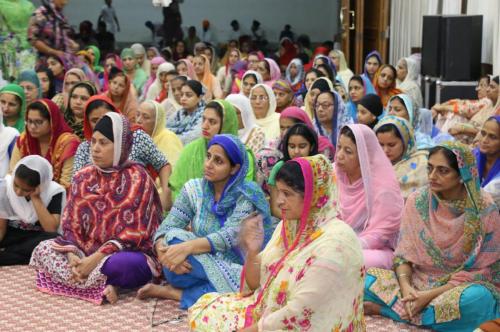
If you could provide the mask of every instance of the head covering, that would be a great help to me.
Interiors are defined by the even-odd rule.
[[[120,105],[115,105],[121,112],[122,114],[126,115],[129,119],[134,117],[134,115],[138,108],[137,99],[137,95],[134,87],[128,76],[123,72],[123,76],[125,80],[125,85],[126,87],[121,96],[121,100]],[[104,93],[110,100],[112,100],[111,93],[110,89]]]
[[[72,130],[74,134],[78,136],[80,139],[84,139],[83,128],[83,122],[75,118],[73,111],[71,108],[71,104],[72,103],[68,102],[68,106],[64,109],[64,118],[66,122]],[[69,100],[70,100],[73,93],[76,88],[82,87],[86,88],[86,90],[91,92],[89,97],[91,97],[97,94],[97,90],[93,83],[89,81],[84,81],[76,84],[74,86],[69,93]]]
[[[280,114],[280,118],[292,118],[301,122],[305,124],[310,128],[316,130],[311,120],[305,112],[297,106],[292,106],[287,108]],[[333,156],[336,149],[335,148],[328,138],[323,136],[318,136],[318,147],[319,153],[325,153],[328,149]]]
[[[22,87],[16,84],[8,84],[1,89],[0,90],[0,94],[10,94],[18,97],[21,101],[19,116],[17,121],[12,127],[16,129],[20,133],[24,132],[25,128],[26,100],[24,90]],[[6,121],[7,120],[3,119],[3,124],[6,125]]]
[[[71,128],[67,125],[61,112],[55,103],[47,99],[40,99],[36,101],[42,103],[50,116],[51,138],[49,148],[45,156],[42,156],[52,164],[54,171],[54,177],[55,181],[59,181],[61,176],[63,164],[68,159],[74,157],[77,149],[80,142],[77,136],[73,134]],[[27,127],[25,132],[22,134],[17,142],[17,146],[22,156],[33,155],[41,155],[39,140],[31,135]],[[25,119],[26,121],[28,116],[26,112]]]
[[[150,65],[150,63],[146,56],[146,51],[143,45],[139,43],[136,43],[131,45],[130,49],[133,51],[134,57],[137,55],[143,55],[144,57],[142,68],[146,73],[149,73]]]
[[[392,100],[396,98],[397,97],[401,99],[402,100],[405,107],[409,116],[409,123],[413,126],[411,127],[416,128],[418,124],[417,122],[418,120],[418,116],[415,111],[413,105],[411,98],[407,95],[402,93],[391,97],[388,102],[386,106],[389,111],[389,106]]]
[[[284,37],[286,38],[281,39],[280,46],[284,48],[284,54],[280,55],[279,61],[281,66],[288,66],[291,60],[295,58],[297,55],[297,50],[294,45],[292,41],[288,38]]]
[[[3,114],[0,108],[0,138],[1,136],[0,145],[0,178],[2,178],[6,175],[9,170],[9,164],[10,160],[9,153],[9,149],[14,139],[19,136],[19,132],[14,128],[10,127],[6,127],[3,123]]]
[[[314,64],[315,64],[317,59],[321,59],[326,62],[326,65],[331,69],[333,76],[332,78],[334,81],[337,75],[337,70],[334,64],[330,58],[327,55],[319,54],[314,57],[313,65]],[[314,69],[318,67],[314,65]]]
[[[157,57],[161,57],[161,54],[157,47],[153,46],[149,47],[148,46],[147,51],[148,51],[152,50],[154,53],[156,58]]]
[[[265,235],[264,243],[267,243],[272,234],[271,219],[269,205],[261,188],[253,181],[247,181],[246,177],[250,167],[249,160],[246,147],[236,136],[228,134],[220,134],[213,137],[207,145],[207,150],[213,145],[218,145],[222,147],[231,161],[235,164],[240,165],[239,170],[228,180],[218,201],[215,200],[214,194],[210,195],[209,204],[212,212],[216,215],[222,228],[226,220],[226,214],[234,209],[237,203],[238,199],[242,196],[252,202],[263,219]],[[204,193],[213,193],[214,189],[212,183],[204,179],[203,184],[205,188]]]
[[[247,76],[251,75],[256,78],[257,84],[261,84],[264,83],[263,79],[261,74],[255,71],[251,70],[247,70],[242,76],[242,77],[241,81],[243,85],[243,82]],[[243,94],[243,89],[242,90],[241,88],[240,93]]]
[[[329,137],[332,144],[336,146],[338,136],[342,127],[353,122],[346,110],[343,102],[341,97],[337,92],[333,90],[322,92],[320,94],[328,93],[332,96],[334,109],[333,110],[332,118],[331,131],[330,135],[328,135],[327,131],[320,122],[315,108],[314,112],[314,121],[317,131],[319,135]]]
[[[136,54],[132,48],[124,48],[120,54],[120,56],[121,60],[122,60],[129,57],[134,58]]]
[[[339,191],[341,219],[350,225],[357,233],[362,243],[363,248],[380,248],[388,245],[393,246],[399,231],[399,226],[404,206],[404,202],[393,167],[381,147],[373,130],[363,124],[352,124],[347,126],[352,130],[355,138],[362,178],[351,184],[346,173],[338,167],[335,167]]]
[[[272,265],[273,270],[269,275],[268,279],[261,282],[262,287],[258,291],[255,302],[246,308],[246,326],[250,326],[253,322],[252,320],[254,316],[253,312],[259,308],[269,287],[280,271],[285,265],[286,260],[291,252],[295,250],[299,250],[315,240],[323,234],[322,226],[337,217],[338,213],[335,207],[335,199],[338,198],[336,189],[335,180],[332,174],[332,167],[330,162],[322,155],[311,156],[313,157],[297,158],[289,161],[286,163],[298,163],[301,169],[304,180],[304,208],[299,220],[288,220],[284,219],[281,224],[281,241],[279,242],[283,247],[283,252],[279,260]]]
[[[177,135],[171,131],[166,128],[167,117],[165,109],[162,105],[155,101],[150,100],[145,102],[152,106],[153,110],[154,110],[155,124],[151,138],[152,136],[153,141],[160,151],[164,153],[173,168],[176,164],[178,159],[183,148],[183,144]]]
[[[25,197],[18,197],[14,190],[14,179],[16,172],[21,164],[33,171],[38,172],[40,179],[40,197],[46,208],[54,196],[58,194],[63,194],[62,207],[64,207],[66,193],[64,188],[60,185],[52,181],[53,177],[52,165],[45,159],[37,155],[31,155],[23,158],[17,162],[11,175],[7,175],[3,184],[0,179],[0,218],[10,220],[18,220],[24,223],[33,226],[39,221],[38,215],[33,205],[32,201],[28,201]]]
[[[314,119],[314,109],[311,109],[309,100],[310,101],[311,97],[310,95],[310,91],[314,89],[319,89],[321,93],[322,92],[330,91],[334,91],[334,87],[332,82],[326,77],[318,77],[313,83],[307,92],[304,100],[304,105],[306,113],[309,115],[311,119]]]
[[[355,75],[354,77],[353,75],[349,81],[350,84],[350,80],[355,80],[359,82],[361,81],[361,83],[364,89],[363,92],[363,96],[366,96],[368,94],[374,94],[376,93],[374,88],[370,80],[363,75]],[[357,122],[357,103],[359,103],[359,100],[358,102],[354,102],[350,96],[349,91],[349,84],[347,86],[347,92],[349,96],[348,98],[348,102],[346,104],[346,108],[347,108],[350,115],[355,122]]]
[[[400,89],[396,88],[396,71],[394,67],[388,64],[384,64],[380,66],[378,70],[374,76],[373,83],[376,93],[380,96],[382,103],[386,109],[389,102],[389,100],[392,96],[403,93]],[[379,80],[381,73],[385,68],[391,68],[391,71],[394,71],[394,79],[392,83],[383,94],[381,90],[380,91],[379,84]]]
[[[189,59],[181,59],[177,61],[179,62],[177,63],[181,62],[185,64],[188,70],[187,74],[189,78],[194,80],[197,79],[197,76],[194,70],[194,67],[192,63]]]
[[[164,62],[160,64],[157,70],[156,74],[156,78],[155,80],[149,88],[146,97],[147,100],[156,100],[160,95],[160,94],[164,89],[164,87],[160,79],[160,74],[165,73],[172,71],[175,71],[175,66],[172,64],[168,62],[164,61]],[[157,100],[160,102],[163,100]]]
[[[292,88],[293,86],[295,93],[299,90],[301,85],[304,78],[304,66],[301,59],[297,58],[291,60],[287,67],[285,75],[286,79],[291,82]],[[290,71],[290,68],[292,64],[296,66],[298,71],[296,76],[292,79]]]
[[[363,106],[364,107],[371,113],[378,118],[383,112],[383,104],[382,106],[381,100],[379,96],[375,94],[367,94],[360,100],[358,104]]]
[[[113,59],[115,63],[115,67],[121,70],[123,69],[123,63],[120,57],[121,56],[119,56],[115,54],[109,54],[106,56],[106,60],[111,58]],[[108,90],[109,86],[109,70],[106,68],[105,67],[104,74],[104,83],[103,81],[102,91],[105,92]]]
[[[407,206],[401,227],[401,235],[395,253],[395,264],[410,262],[418,266],[420,273],[424,273],[420,280],[431,280],[430,288],[450,283],[455,286],[461,284],[465,281],[483,280],[483,282],[492,282],[497,271],[493,266],[498,263],[498,248],[493,249],[490,245],[499,241],[498,224],[499,217],[498,209],[489,195],[482,194],[480,188],[480,182],[474,156],[468,146],[458,142],[445,142],[438,145],[454,153],[458,162],[459,174],[466,191],[465,199],[451,200],[443,200],[428,187],[424,187],[408,199]],[[491,269],[493,274],[484,273],[485,269]]]
[[[149,89],[157,77],[156,75],[152,75],[152,73],[150,73],[150,75],[148,79],[144,85],[143,91],[143,95],[147,95]],[[158,66],[166,62],[166,61],[163,57],[159,56],[152,58],[150,62],[152,64],[150,65],[154,65]],[[175,66],[174,69],[175,71]]]
[[[230,103],[240,111],[241,116],[243,124],[243,128],[238,130],[238,136],[242,142],[246,142],[254,128],[259,127],[256,122],[257,122],[251,106],[250,100],[245,96],[241,94],[232,94],[227,96],[225,100]]]
[[[428,159],[428,152],[425,150],[417,150],[415,135],[412,127],[406,119],[401,118],[394,116],[384,116],[373,129],[376,134],[381,127],[388,125],[394,126],[402,139],[404,150],[401,159],[394,163],[394,169],[399,182],[402,195],[405,199],[413,192],[428,183],[427,163]]]
[[[376,50],[374,50],[367,54],[367,55],[365,58],[363,69],[363,74],[366,78],[370,79],[369,75],[366,69],[366,66],[368,59],[372,58],[370,57],[375,57],[378,61],[381,66],[383,64],[381,54]]]
[[[207,56],[203,54],[202,54],[198,56],[204,58],[204,68],[203,75],[200,81],[201,81],[208,91],[213,92],[213,87],[216,78],[213,75],[211,69],[211,65],[209,60]],[[195,79],[198,80],[198,78]]]
[[[500,158],[497,158],[495,162],[487,174],[484,173],[485,167],[487,162],[487,158],[486,154],[482,153],[477,146],[473,151],[473,152],[477,161],[478,175],[479,179],[481,182],[481,187],[485,187],[491,181],[500,174]],[[500,116],[497,115],[490,117],[487,121],[495,120],[500,127]]]
[[[84,136],[87,141],[90,141],[92,137],[92,130],[90,124],[88,111],[89,105],[93,102],[97,100],[100,100],[105,102],[117,113],[121,113],[121,112],[106,95],[95,95],[90,98],[87,102],[84,107],[84,115],[83,126]]]
[[[20,74],[18,78],[18,83],[25,82],[29,82],[35,85],[38,91],[37,95],[37,99],[42,97],[42,90],[40,82],[37,73],[33,70],[25,70],[20,73]]]
[[[90,45],[86,48],[92,50],[94,55],[94,61],[92,64],[92,65],[94,72],[99,73],[103,72],[104,70],[104,69],[100,64],[101,53],[99,48],[97,46],[93,45]]]
[[[279,137],[279,115],[276,111],[276,98],[272,89],[268,85],[264,84],[256,84],[251,90],[250,94],[249,99],[251,99],[254,92],[259,87],[264,89],[268,97],[269,107],[264,118],[256,119],[256,123],[261,127],[262,127],[267,140],[272,139]]]
[[[102,171],[109,172],[113,172],[122,169],[128,165],[128,160],[132,146],[132,132],[127,118],[121,114],[113,112],[107,112],[96,125],[94,132],[98,130],[106,136],[106,133],[112,133],[114,146],[112,167]],[[96,126],[101,123],[100,129]],[[91,156],[92,163],[95,164]],[[106,120],[107,117],[110,120]]]
[[[416,82],[418,79],[419,73],[420,75],[419,65],[417,61],[410,57],[401,58],[406,62],[407,70],[407,74],[404,80],[402,81],[398,81],[398,87],[403,90],[403,91],[409,87],[408,84],[410,82]]]
[[[169,180],[169,185],[172,191],[173,198],[175,199],[185,183],[191,179],[203,177],[204,162],[207,150],[207,138],[201,137],[186,145],[184,148]],[[236,113],[232,104],[224,100],[213,100],[213,102],[217,102],[223,109],[222,127],[219,134],[225,134],[238,135],[238,121]]]
[[[274,83],[274,81],[275,81],[281,77],[281,73],[279,65],[272,59],[270,58],[264,58],[264,62],[265,60],[268,64],[270,69],[270,80],[264,83],[270,85],[271,87]]]
[[[69,75],[72,75],[77,77],[79,82],[85,81],[89,80],[88,79],[86,75],[82,69],[76,68],[72,68],[68,70],[64,76],[63,86],[62,93],[64,100],[64,105],[63,103],[64,108],[68,108],[69,99],[69,95],[70,89],[67,88],[67,82]]]

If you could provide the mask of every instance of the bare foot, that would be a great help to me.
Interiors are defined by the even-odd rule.
[[[381,307],[380,305],[372,302],[364,302],[364,314],[367,315],[380,315]]]
[[[116,286],[108,285],[104,290],[103,294],[108,302],[111,304],[115,304],[118,300],[118,294]]]
[[[170,285],[163,285],[165,286],[149,283],[144,286],[138,290],[137,297],[140,299],[155,298],[170,299],[180,301],[182,294],[182,290],[175,288]]]

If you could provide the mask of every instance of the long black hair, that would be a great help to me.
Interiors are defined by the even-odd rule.
[[[303,123],[297,123],[288,129],[280,145],[280,149],[284,156],[283,161],[287,161],[291,159],[291,158],[288,152],[288,143],[291,136],[301,136],[307,140],[311,146],[311,150],[310,151],[309,156],[318,155],[318,137],[315,131]]]

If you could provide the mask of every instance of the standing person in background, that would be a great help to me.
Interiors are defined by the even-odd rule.
[[[106,58],[107,55],[113,53],[115,48],[115,38],[113,34],[111,32],[107,31],[107,26],[105,22],[104,21],[100,21],[99,23],[98,21],[98,31],[96,35],[96,39],[103,58]]]
[[[209,21],[205,19],[202,23],[202,32],[201,41],[205,43],[206,44],[214,44],[214,40],[213,36],[212,29],[210,29],[210,23]]]
[[[31,44],[38,52],[39,60],[45,60],[48,56],[63,57],[65,53],[71,53],[78,50],[78,44],[69,37],[71,28],[62,12],[63,8],[69,2],[66,0],[42,0],[42,4],[33,14],[29,22],[28,35],[28,40]]]
[[[194,46],[201,41],[199,37],[197,36],[196,27],[192,26],[190,26],[188,30],[188,36],[184,39],[184,43],[186,47],[186,49],[189,54],[193,54],[194,50]]]
[[[98,22],[104,22],[106,25],[106,30],[115,36],[116,32],[120,32],[120,25],[114,8],[112,5],[112,0],[105,0],[105,5],[102,7],[100,15],[98,19]]]

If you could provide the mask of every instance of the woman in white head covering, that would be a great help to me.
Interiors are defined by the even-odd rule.
[[[21,159],[16,165],[12,175],[7,175],[0,183],[0,249],[0,266],[23,264],[28,264],[32,251],[41,241],[56,237],[60,219],[66,200],[66,193],[64,188],[52,180],[53,176],[52,165],[45,159],[37,155],[31,155]]]
[[[410,57],[399,59],[397,66],[397,83],[396,87],[403,91],[403,92],[411,97],[413,103],[415,108],[418,109],[423,106],[423,99],[419,84],[418,83],[419,69],[419,65],[417,61]]]
[[[133,51],[135,55],[135,57],[139,66],[149,75],[150,71],[150,62],[147,58],[146,50],[143,45],[139,43],[135,43],[130,47]]]
[[[279,115],[276,111],[276,98],[271,88],[265,84],[257,84],[252,89],[249,96],[253,112],[256,118],[256,122],[263,130],[268,141],[278,138],[280,136]]]
[[[145,100],[153,100],[161,102],[161,101],[157,99],[163,91],[166,96],[167,88],[167,79],[166,74],[169,72],[175,71],[175,66],[168,62],[160,64],[157,70],[156,78],[148,90]]]
[[[16,129],[12,127],[8,127],[3,124],[3,113],[0,107],[0,178],[3,178],[7,173],[9,169],[9,165],[11,156],[19,133]]]
[[[242,94],[231,94],[225,99],[234,106],[238,117],[239,127],[238,135],[241,141],[255,154],[263,148],[265,141],[265,134],[262,128],[258,125],[249,99]]]

